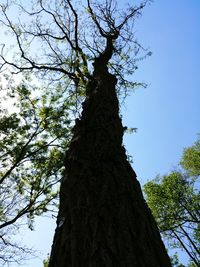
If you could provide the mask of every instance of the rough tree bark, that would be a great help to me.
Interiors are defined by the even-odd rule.
[[[83,105],[82,118],[76,122],[73,138],[66,157],[66,172],[61,184],[60,199],[60,206],[50,260],[49,267],[79,267],[83,266],[92,267],[167,267],[171,266],[170,261],[160,237],[159,231],[143,197],[141,189],[135,173],[128,162],[122,143],[123,133],[123,128],[119,114],[119,106],[115,88],[117,81],[116,77],[108,72],[107,64],[113,53],[113,38],[107,38],[107,45],[105,51],[94,61],[94,71],[87,88],[87,96]]]

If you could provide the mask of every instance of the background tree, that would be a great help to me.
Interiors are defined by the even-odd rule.
[[[183,155],[181,161],[181,166],[188,172],[190,176],[200,176],[200,140],[198,139],[194,144],[194,145],[185,149],[184,148]]]
[[[49,212],[57,211],[57,204],[58,182],[60,181],[63,170],[63,166],[62,162],[66,148],[70,138],[70,125],[71,121],[68,115],[69,103],[61,101],[62,97],[62,90],[58,88],[53,92],[46,91],[43,87],[43,94],[35,96],[31,91],[37,92],[37,88],[29,85],[24,81],[20,85],[13,88],[6,88],[6,94],[1,100],[13,106],[12,111],[1,108],[0,121],[0,164],[1,168],[0,175],[0,246],[1,250],[0,257],[1,264],[22,260],[26,254],[32,251],[19,244],[13,237],[26,222],[25,217],[27,218],[27,223],[30,229],[33,229],[33,220],[35,216],[38,216],[48,211]],[[0,92],[4,93],[3,87]],[[4,103],[1,103],[2,108]]]
[[[149,182],[143,187],[146,194],[148,203],[153,212],[161,232],[169,247],[174,248],[182,248],[187,254],[191,262],[191,265],[198,266],[200,259],[200,237],[199,226],[200,220],[199,205],[200,201],[199,186],[198,187],[200,168],[198,159],[200,151],[199,140],[194,145],[184,150],[181,165],[186,169],[183,171],[174,171],[161,177],[159,176],[155,179]]]
[[[1,5],[4,18],[2,22],[14,35],[17,41],[20,60],[11,61],[6,57],[4,45],[1,52],[2,67],[11,66],[18,72],[25,71],[32,71],[47,78],[51,83],[51,89],[55,88],[56,82],[65,87],[66,79],[70,81],[70,85],[67,95],[79,101],[85,99],[81,119],[77,119],[73,132],[73,137],[66,156],[66,172],[61,182],[60,203],[56,232],[51,254],[49,266],[79,266],[83,264],[87,266],[170,266],[170,262],[150,211],[146,205],[138,182],[135,174],[128,163],[122,143],[123,129],[119,115],[118,101],[116,91],[121,92],[138,84],[127,80],[125,75],[132,75],[137,67],[136,64],[141,46],[137,43],[132,30],[135,20],[149,1],[145,1],[138,6],[128,6],[125,11],[119,10],[115,1],[100,1],[94,4],[88,0],[81,5],[68,1],[46,1],[38,0],[31,11],[27,11],[26,6],[17,6],[26,14],[34,19],[29,27],[21,22],[15,24],[9,17],[8,5]],[[36,40],[41,42],[41,47],[45,43],[45,49],[35,57],[31,52]]]

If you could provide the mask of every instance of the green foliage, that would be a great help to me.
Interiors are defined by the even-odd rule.
[[[173,267],[187,267],[184,265],[179,263],[178,255],[176,252],[171,258],[170,256],[171,263]],[[189,266],[190,265],[186,266],[189,267]]]
[[[197,140],[194,145],[188,148],[184,149],[182,160],[181,159],[181,164],[185,170],[187,170],[191,176],[199,176],[200,174],[200,140]]]
[[[49,261],[49,257],[48,255],[47,259],[43,260],[43,267],[48,267]]]
[[[7,95],[4,100],[11,104],[11,98],[14,99],[11,110],[2,110],[0,114],[0,215],[0,245],[1,249],[0,258],[4,261],[15,258],[19,253],[12,250],[12,256],[9,252],[11,247],[15,247],[17,251],[19,247],[12,243],[11,233],[21,222],[25,223],[26,216],[28,226],[32,231],[34,227],[34,218],[46,212],[57,210],[58,182],[60,181],[64,166],[64,155],[70,138],[71,126],[71,121],[69,111],[72,102],[67,99],[60,88],[56,88],[53,93],[44,88],[39,88],[27,85],[25,80],[21,85],[11,90],[7,89]]]
[[[174,248],[181,248],[187,253],[193,265],[197,266],[200,259],[200,230],[199,226],[200,218],[199,208],[200,198],[198,183],[199,176],[197,176],[200,171],[200,165],[196,162],[196,157],[198,158],[200,154],[200,148],[198,141],[195,145],[184,150],[183,157],[181,163],[188,172],[178,171],[174,171],[162,177],[158,176],[153,180],[145,184],[144,189],[147,201],[158,224],[160,230],[169,247]],[[174,266],[181,266],[177,262]]]

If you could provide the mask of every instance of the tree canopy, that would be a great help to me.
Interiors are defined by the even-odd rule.
[[[181,166],[188,172],[190,176],[200,176],[200,140],[198,139],[193,146],[189,147],[184,149],[182,158],[180,164],[181,162]]]
[[[72,4],[71,0],[47,1],[42,0],[36,1],[31,5],[25,1],[21,5],[19,1],[15,1],[12,5],[6,0],[0,4],[2,14],[0,22],[15,39],[17,43],[17,48],[15,45],[15,60],[9,60],[4,43],[1,48],[1,70],[8,66],[13,67],[13,72],[34,72],[38,75],[61,83],[65,88],[66,84],[66,79],[71,82],[71,94],[80,96],[82,91],[81,89],[85,90],[85,85],[92,74],[94,61],[104,50],[107,42],[113,41],[114,49],[112,57],[108,65],[110,72],[115,74],[118,79],[118,88],[122,93],[124,89],[142,85],[127,79],[134,73],[137,68],[137,62],[151,53],[145,50],[138,42],[132,29],[136,18],[141,15],[142,10],[149,0],[142,1],[140,5],[127,4],[127,8],[121,9],[116,1],[92,1],[88,0],[82,2],[76,1]],[[18,11],[21,15],[16,18],[11,17],[13,10]]]
[[[183,170],[175,170],[166,175],[158,176],[153,180],[145,184],[144,189],[147,198],[147,202],[150,207],[157,222],[160,230],[170,249],[171,248],[182,248],[188,256],[191,262],[194,266],[198,266],[200,258],[200,231],[199,227],[200,219],[200,214],[199,210],[200,208],[199,178],[200,170],[199,159],[200,151],[199,140],[192,146],[184,149],[181,164],[183,166]]]
[[[25,81],[13,88],[7,89],[3,100],[13,105],[13,111],[2,109],[0,116],[0,163],[1,167],[0,176],[0,240],[1,249],[0,260],[8,262],[22,258],[24,253],[30,251],[17,243],[13,241],[13,235],[26,221],[30,229],[33,229],[33,218],[48,211],[55,212],[57,209],[58,182],[60,181],[63,170],[63,162],[64,156],[71,134],[70,130],[71,121],[69,114],[70,103],[62,102],[62,90],[58,88],[55,92],[46,91],[43,87],[43,94],[34,96],[33,91],[38,89],[25,83]]]

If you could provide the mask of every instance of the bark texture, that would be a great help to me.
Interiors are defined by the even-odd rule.
[[[74,135],[66,157],[66,173],[61,184],[60,199],[60,206],[50,260],[49,267],[155,267],[171,267],[170,262],[153,217],[143,197],[140,186],[135,173],[128,162],[122,144],[123,128],[119,114],[118,101],[115,88],[117,80],[113,75],[109,74],[103,61],[99,59],[94,64],[95,71],[93,77],[88,85],[88,96],[84,103],[81,120],[77,120],[74,130]]]

